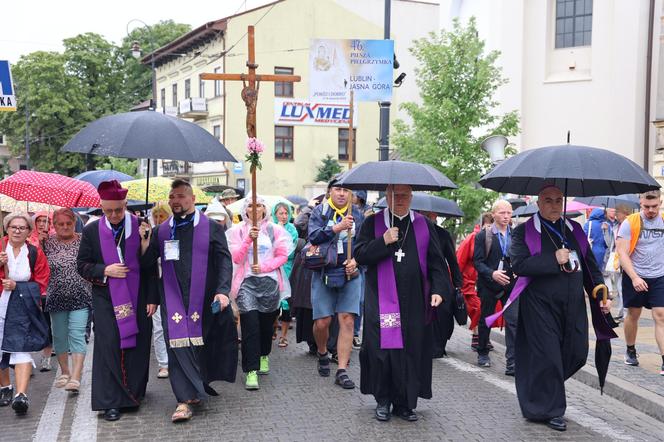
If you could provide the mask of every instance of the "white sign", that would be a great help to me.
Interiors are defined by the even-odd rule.
[[[15,94],[9,62],[6,60],[0,60],[0,111],[16,111],[16,103]]]
[[[350,109],[349,104],[316,102],[287,98],[275,98],[274,121],[276,125],[309,125],[316,126],[349,127]],[[355,104],[354,109],[353,123],[355,128],[357,125],[358,118],[357,109],[357,104]]]
[[[311,44],[309,65],[310,79],[310,99],[315,102],[331,102],[348,103],[350,99],[350,91],[354,90],[354,99],[358,101],[391,101],[392,95],[393,76],[394,42],[390,40],[342,40],[314,39]]]

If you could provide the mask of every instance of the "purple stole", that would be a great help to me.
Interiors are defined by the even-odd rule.
[[[173,261],[165,260],[164,242],[170,240],[172,217],[160,225],[158,231],[158,237],[160,249],[163,283],[166,307],[169,316],[168,321],[168,327],[169,347],[174,348],[203,345],[202,320],[205,296],[210,232],[209,219],[197,210],[194,220],[194,227],[191,268],[192,266],[188,309],[184,307],[182,293],[177,278]]]
[[[591,314],[594,331],[598,340],[606,340],[618,337],[608,323],[606,317],[602,314],[600,304],[600,299],[590,299]],[[532,280],[532,277],[519,276],[511,293],[507,302],[501,311],[486,318],[486,324],[490,328],[494,322],[498,319],[511,304],[517,300],[520,295],[527,287]],[[536,230],[534,218],[540,216],[536,214],[525,223],[525,242],[530,252],[531,256],[537,255],[541,253],[541,234]],[[581,250],[582,268],[588,269],[586,258],[589,249],[589,245],[586,237],[580,225],[574,221],[570,221],[575,239]],[[584,287],[589,295],[592,291],[595,285],[589,272],[584,271]]]
[[[403,349],[403,339],[401,327],[400,309],[395,277],[394,266],[399,264],[393,264],[393,253],[389,255],[377,265],[377,276],[380,331],[380,349]],[[417,246],[418,255],[423,281],[423,289],[425,301],[425,324],[431,323],[433,315],[433,310],[430,305],[430,285],[428,277],[427,254],[430,236],[426,220],[423,216],[415,212],[411,212],[414,216],[412,223]],[[381,238],[388,228],[386,218],[389,214],[388,209],[376,213],[374,230],[376,239]]]
[[[124,264],[130,269],[125,278],[107,278],[109,290],[120,337],[120,349],[134,348],[136,344],[136,338],[138,331],[136,313],[140,280],[140,268],[138,256],[140,248],[140,242],[138,228],[138,218],[131,214],[129,217],[125,216],[125,229],[127,229],[127,223],[130,223],[131,234],[125,237],[124,258]],[[121,262],[117,248],[117,243],[112,230],[107,226],[107,220],[104,215],[99,221],[98,225],[99,237],[103,261],[106,266]]]

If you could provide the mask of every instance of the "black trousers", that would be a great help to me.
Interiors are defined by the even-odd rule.
[[[272,347],[272,340],[274,323],[279,313],[278,309],[273,312],[267,313],[262,313],[255,310],[245,313],[240,313],[241,335],[242,333],[241,349],[242,355],[241,359],[243,372],[258,370],[260,365],[260,357],[269,355]]]
[[[490,329],[486,324],[485,318],[495,313],[496,303],[499,299],[504,306],[510,296],[505,291],[501,298],[496,298],[493,292],[485,290],[480,290],[479,296],[481,301],[481,316],[478,328],[478,355],[486,355],[490,352],[487,347],[489,341]],[[518,308],[516,304],[509,307],[504,316],[505,321],[506,349],[506,354],[508,366],[513,364],[514,354],[514,346],[516,331]]]

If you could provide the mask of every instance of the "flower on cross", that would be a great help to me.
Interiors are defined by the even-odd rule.
[[[247,139],[246,147],[248,152],[245,158],[247,162],[249,162],[252,170],[259,169],[259,171],[262,167],[260,160],[260,155],[264,150],[264,145],[261,141],[254,137],[251,137]]]

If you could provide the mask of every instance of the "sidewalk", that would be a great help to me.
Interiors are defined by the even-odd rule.
[[[664,376],[659,375],[662,360],[654,336],[654,323],[650,310],[644,309],[640,320],[636,346],[639,357],[639,366],[635,367],[624,365],[624,357],[626,348],[622,323],[615,330],[620,337],[612,340],[612,355],[604,390],[604,394],[612,397],[644,413],[664,422]],[[573,378],[589,386],[599,390],[598,378],[594,363],[595,341],[594,331],[590,325],[590,346],[587,363]],[[504,345],[504,332],[493,328],[491,335],[492,342]],[[504,348],[497,349],[500,357],[504,359]],[[493,351],[491,355],[493,360],[497,352]],[[461,328],[457,326],[454,332],[459,332]],[[470,333],[464,330],[469,336],[468,341],[470,344]]]

